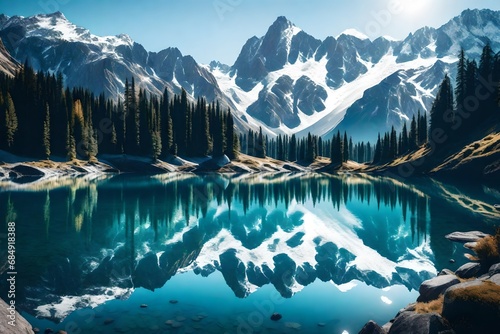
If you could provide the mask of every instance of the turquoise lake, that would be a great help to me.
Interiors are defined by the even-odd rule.
[[[500,212],[492,206],[500,201],[500,191],[485,185],[456,185],[428,178],[396,179],[381,176],[357,175],[291,174],[201,175],[172,173],[158,176],[125,175],[31,180],[0,181],[0,210],[3,216],[0,234],[5,235],[8,221],[16,224],[16,306],[24,317],[43,332],[46,328],[74,333],[356,333],[371,319],[383,324],[395,316],[398,310],[416,300],[420,282],[436,275],[443,268],[456,269],[466,261],[463,245],[448,241],[444,235],[456,231],[480,230],[491,233],[500,223]],[[1,268],[1,298],[7,300],[7,268]],[[7,257],[5,239],[0,237],[2,264]],[[283,316],[278,322],[269,319],[275,311]]]

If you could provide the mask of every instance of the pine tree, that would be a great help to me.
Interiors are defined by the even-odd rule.
[[[152,99],[148,102],[147,96],[145,90],[139,90],[139,104],[138,108],[139,118],[139,137],[138,141],[139,145],[139,153],[144,156],[152,156],[152,143],[151,128],[150,124],[153,111]]]
[[[16,112],[12,98],[9,92],[6,97],[4,102],[5,106],[5,123],[6,131],[5,129],[6,137],[6,141],[9,148],[13,146],[16,133],[18,129],[18,120]]]
[[[466,91],[465,97],[466,95],[465,102],[467,99],[467,97],[475,97],[475,92],[477,85],[477,64],[474,59],[471,61],[467,61],[466,66],[466,81],[465,85]],[[477,123],[478,115],[477,105],[464,102],[464,108],[466,112],[471,113],[470,119],[467,123],[467,127],[473,127]],[[430,121],[431,119],[431,132],[432,130],[432,122],[433,118],[431,113]]]
[[[431,120],[430,133],[432,133],[437,129],[442,129],[446,134],[451,135],[451,129],[452,123],[449,118],[449,114],[453,112],[453,95],[450,82],[448,75],[446,75],[440,87],[433,104],[430,112],[431,116]]]
[[[349,160],[349,156],[348,139],[347,134],[348,133],[344,132],[343,143],[342,141],[343,151],[343,161],[346,162]]]
[[[297,161],[297,142],[295,134],[292,134],[291,138],[290,139],[288,153],[289,151],[288,159],[293,162],[293,161]]]
[[[408,137],[408,147],[409,151],[414,151],[417,147],[417,142],[418,132],[417,123],[415,117],[415,115],[413,115],[412,120],[410,124],[410,129]]]
[[[372,160],[372,147],[370,143],[371,142],[367,142],[366,149],[366,159],[365,161],[371,162]]]
[[[49,106],[50,105],[46,104],[46,110],[44,123],[43,140],[44,151],[46,159],[50,159],[51,151],[51,142],[50,129],[51,131],[50,122],[50,118],[51,118]]]
[[[409,149],[409,140],[407,128],[406,123],[406,121],[403,126],[403,128],[401,134],[400,154],[401,155],[407,153]]]
[[[344,161],[343,156],[342,141],[341,136],[339,130],[336,135],[334,135],[332,139],[331,152],[331,162],[334,164],[340,164]]]
[[[226,118],[227,119],[226,124],[226,130],[225,132],[227,140],[225,153],[227,155],[229,159],[236,159],[238,155],[239,151],[238,137],[235,133],[234,128],[234,122],[232,114],[230,110],[228,108],[228,112]]]
[[[373,162],[375,164],[381,162],[382,148],[381,137],[379,132],[378,137],[377,142],[376,142],[374,155]]]
[[[306,153],[306,159],[304,159],[308,162],[312,162],[315,160],[316,156],[316,142],[314,136],[312,136],[309,132],[307,136]]]
[[[207,106],[204,100],[201,101],[202,105],[200,107],[201,114],[200,117],[201,124],[200,131],[200,155],[205,156],[210,152],[212,148],[212,143],[210,137],[210,132],[209,115]],[[228,129],[232,126],[228,125]],[[232,119],[231,121],[233,124],[234,122]]]
[[[417,124],[418,128],[417,133],[418,133],[417,140],[417,145],[421,145],[427,142],[427,131],[428,133],[427,124],[427,117],[425,111],[422,116],[419,109],[417,120]]]
[[[265,158],[266,156],[266,148],[264,139],[262,131],[262,127],[259,127],[259,132],[255,145],[255,156],[261,158]]]
[[[165,157],[171,153],[173,142],[172,124],[172,120],[170,111],[170,107],[168,95],[168,91],[165,87],[160,103],[160,130],[162,146],[162,151],[161,156]]]
[[[479,64],[478,73],[479,77],[483,79],[481,81],[490,82],[493,76],[494,58],[494,54],[489,43],[487,43],[483,49]],[[480,102],[478,116],[478,122],[480,122],[487,118],[495,109],[496,105],[496,98],[494,94],[490,94],[486,99],[480,99]]]
[[[396,159],[398,150],[397,138],[397,134],[394,128],[394,126],[393,125],[391,129],[390,140],[389,159],[390,160]]]
[[[464,49],[462,48],[459,55],[459,61],[457,65],[457,74],[455,91],[456,101],[456,105],[457,109],[460,108],[464,108],[464,102],[467,95],[466,89],[467,91],[466,83],[467,79],[466,76],[467,66]]]
[[[67,159],[70,161],[76,159],[76,144],[75,139],[73,133],[69,124],[68,123],[67,132],[67,138],[66,142],[67,144]]]

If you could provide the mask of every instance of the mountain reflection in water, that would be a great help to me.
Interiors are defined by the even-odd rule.
[[[388,178],[362,175],[275,174],[220,175],[167,174],[153,177],[120,175],[112,177],[59,179],[35,184],[0,183],[0,212],[6,212],[6,221],[16,221],[17,239],[17,266],[24,273],[18,276],[17,307],[30,314],[61,320],[72,310],[89,306],[94,307],[114,298],[126,299],[138,287],[154,290],[162,287],[178,273],[191,272],[205,277],[219,272],[236,297],[245,298],[265,286],[272,286],[283,298],[289,298],[315,281],[332,282],[340,287],[356,280],[378,288],[402,285],[416,290],[422,281],[435,275],[440,268],[457,266],[465,261],[462,248],[444,239],[444,235],[456,230],[482,230],[490,232],[499,220],[499,213],[494,208],[495,192],[486,187],[463,190],[431,179],[418,179],[411,183]],[[4,268],[0,285],[4,288],[6,272]],[[457,264],[449,264],[449,258],[457,258]],[[73,304],[65,312],[63,305]]]

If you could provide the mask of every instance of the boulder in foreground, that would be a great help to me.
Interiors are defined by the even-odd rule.
[[[11,326],[8,322],[11,321],[10,316],[10,312],[8,308],[9,306],[4,300],[0,299],[0,318],[1,316],[0,325],[0,333],[19,334],[30,334],[34,333],[32,327],[27,320],[22,317],[17,311],[13,311],[15,315],[15,326]]]
[[[487,236],[489,236],[490,235],[479,231],[470,231],[468,232],[454,232],[447,235],[445,237],[450,240],[453,241],[466,243],[471,242],[476,242],[483,238]]]

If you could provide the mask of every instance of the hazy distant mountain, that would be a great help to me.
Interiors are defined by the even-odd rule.
[[[438,29],[425,27],[409,35],[402,42],[386,37],[380,37],[372,41],[361,33],[350,29],[336,37],[327,37],[323,42],[308,34],[283,17],[279,17],[262,37],[252,37],[246,42],[234,64],[230,66],[215,61],[208,65],[200,65],[190,56],[185,56],[175,47],[156,52],[149,52],[125,35],[102,37],[93,35],[86,29],[73,25],[59,12],[48,15],[38,15],[26,18],[0,15],[0,35],[7,49],[20,62],[27,60],[37,69],[62,72],[68,86],[86,86],[96,93],[105,92],[108,96],[117,97],[123,92],[125,79],[133,76],[140,85],[151,93],[160,93],[166,87],[173,92],[179,92],[182,87],[193,97],[206,96],[209,101],[217,98],[233,109],[239,129],[263,127],[266,134],[273,135],[281,133],[304,135],[311,133],[330,136],[333,131],[347,131],[356,140],[373,140],[378,132],[387,131],[393,124],[398,128],[420,110],[428,111],[444,74],[449,73],[454,77],[457,55],[461,47],[465,49],[467,58],[478,58],[485,43],[490,42],[493,50],[500,51],[500,12],[488,10],[467,10]]]

